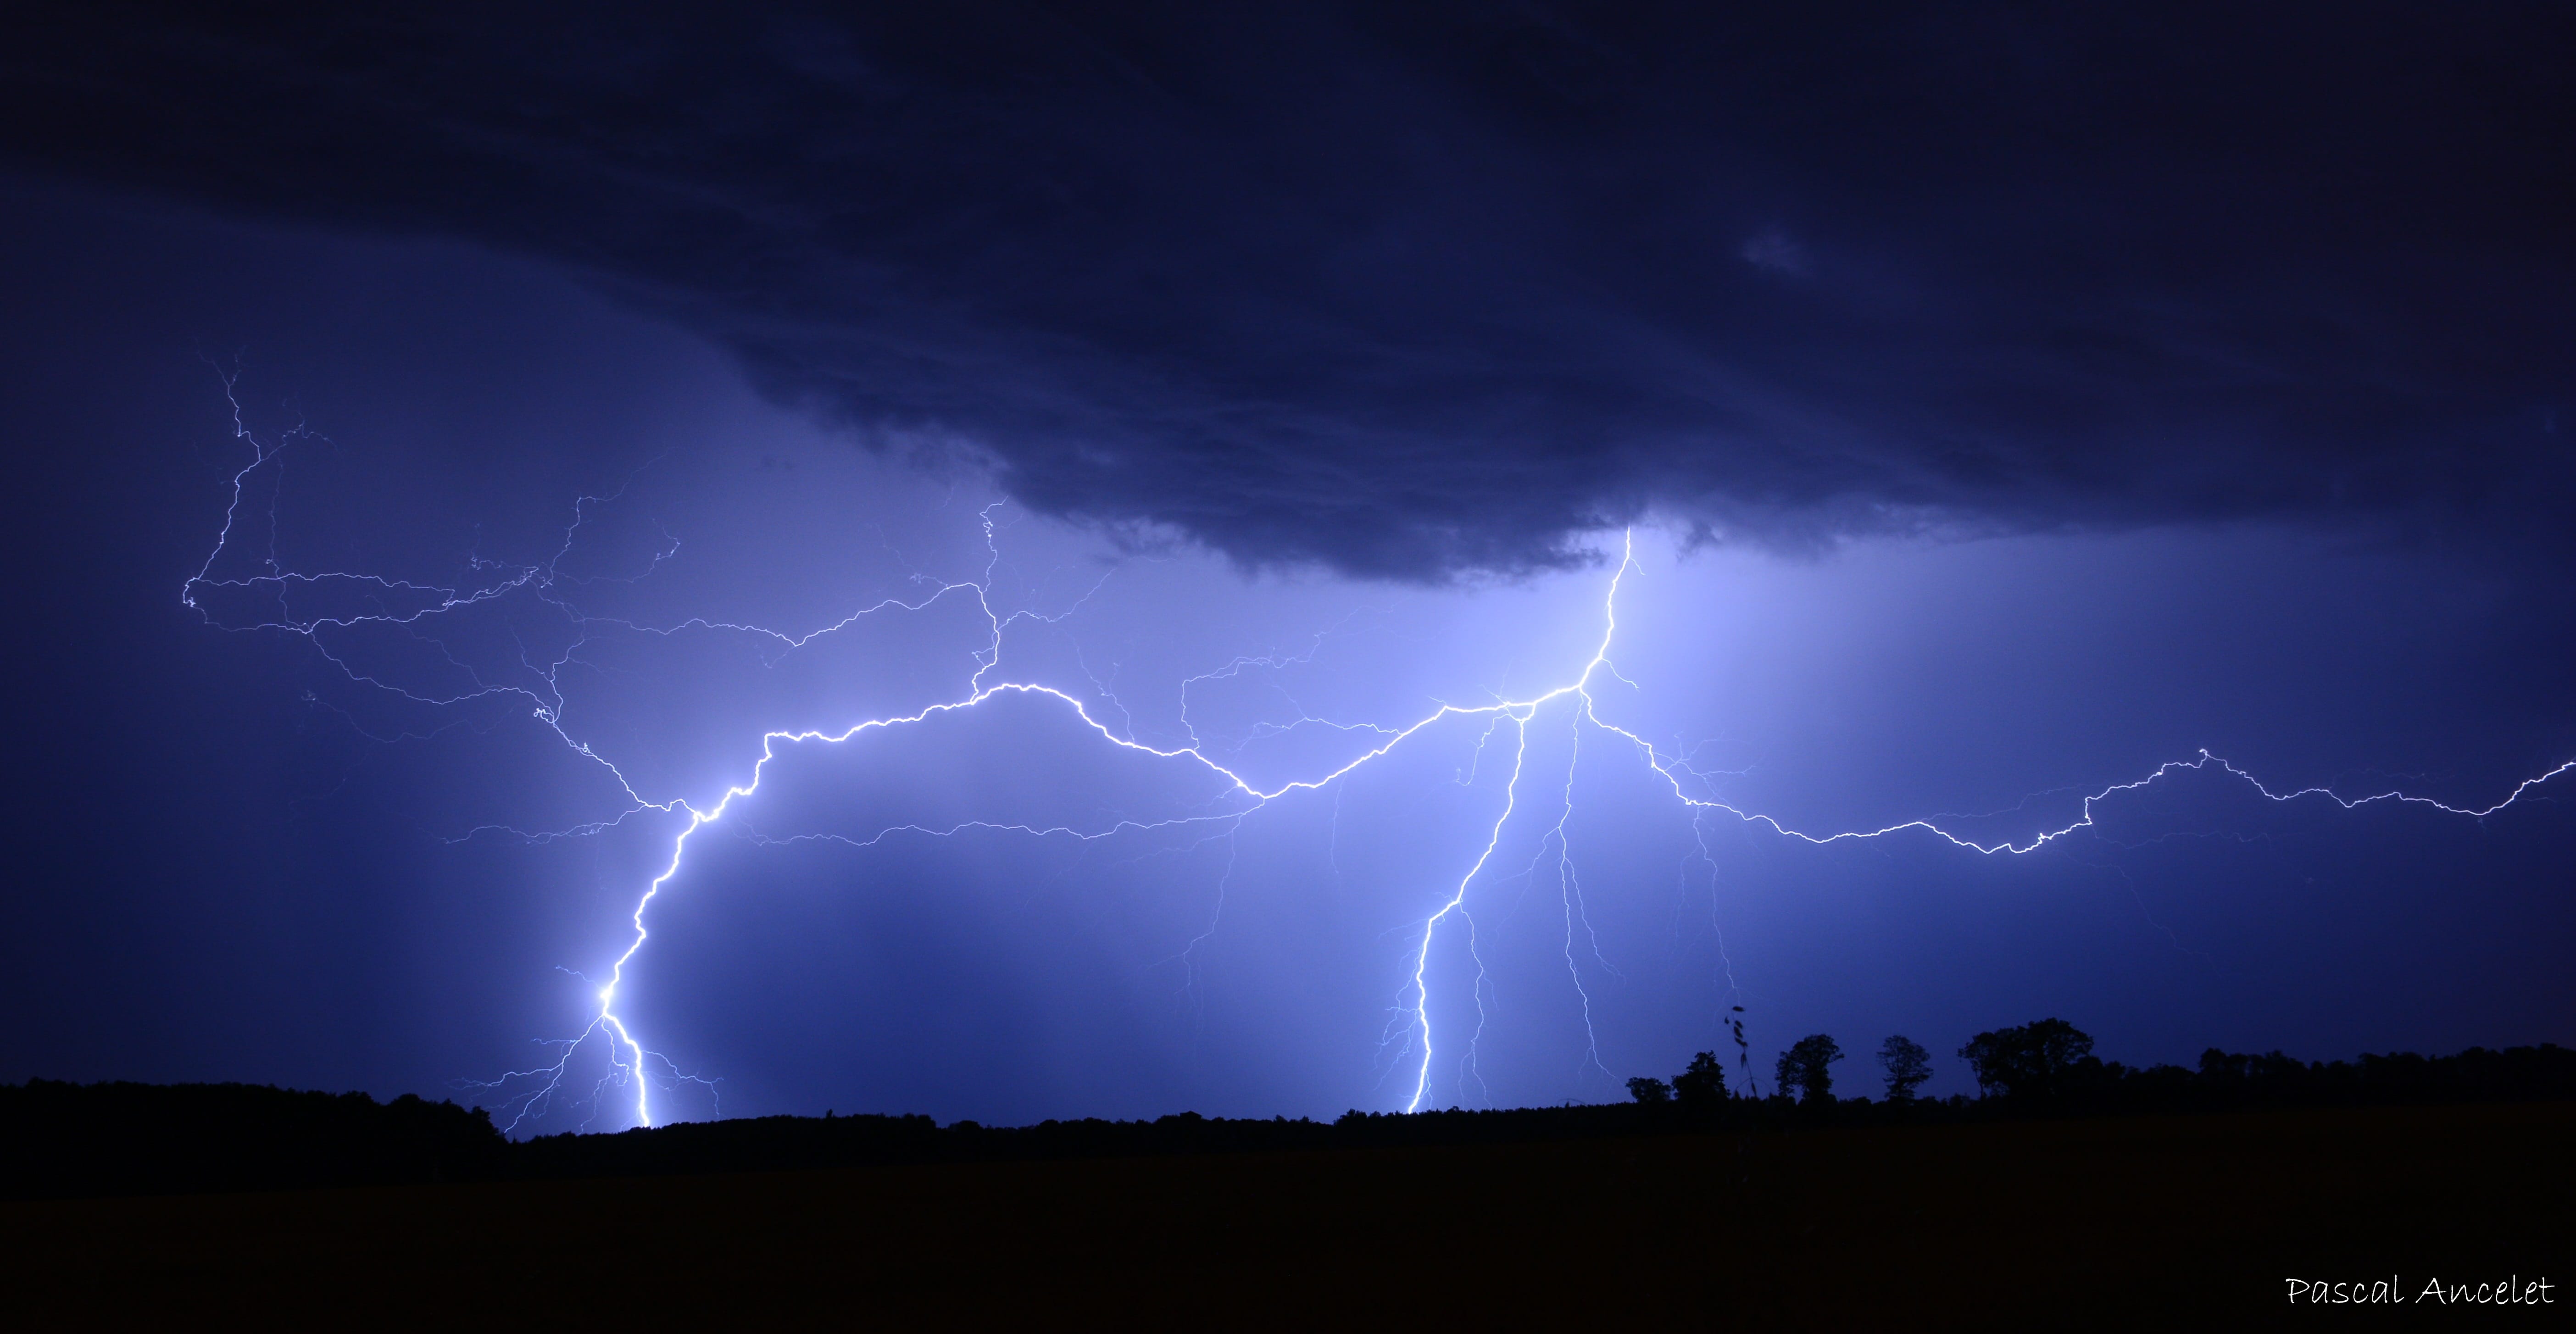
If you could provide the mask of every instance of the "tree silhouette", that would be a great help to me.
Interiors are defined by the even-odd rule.
[[[1627,1080],[1627,1087],[1633,1099],[1639,1104],[1667,1104],[1672,1098],[1672,1088],[1661,1080],[1648,1077],[1638,1077]]]
[[[1892,1102],[1909,1102],[1914,1098],[1916,1089],[1929,1078],[1931,1071],[1928,1050],[1901,1034],[1888,1037],[1878,1055],[1878,1060],[1885,1072],[1887,1099]]]
[[[1815,1034],[1801,1039],[1779,1058],[1775,1071],[1778,1087],[1784,1095],[1794,1088],[1800,1090],[1800,1101],[1813,1104],[1831,1101],[1831,1075],[1828,1067],[1833,1062],[1844,1058],[1844,1054],[1830,1035]]]
[[[1671,1081],[1674,1092],[1682,1104],[1700,1107],[1714,1106],[1729,1096],[1723,1065],[1713,1051],[1703,1051],[1694,1056],[1684,1071]]]
[[[1978,1034],[1957,1053],[1973,1067],[1982,1095],[1998,1094],[2019,1101],[2048,1101],[2066,1088],[2069,1074],[2092,1053],[2093,1038],[2061,1019],[2050,1018],[2020,1026]]]

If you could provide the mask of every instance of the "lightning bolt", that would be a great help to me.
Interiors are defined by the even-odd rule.
[[[1920,833],[1981,856],[2025,855],[2095,824],[2098,804],[2213,765],[2275,803],[2323,797],[2348,810],[2380,803],[2409,804],[2483,820],[2576,767],[2576,758],[2528,780],[2488,807],[2461,807],[2395,790],[2349,798],[2323,785],[2277,791],[2209,750],[2084,795],[2075,821],[2016,840],[1977,841],[1926,817],[1859,831],[1811,832],[1709,795],[1709,775],[1602,714],[1593,687],[1602,676],[1630,685],[1612,662],[1622,583],[1638,567],[1632,530],[1624,535],[1602,599],[1600,639],[1563,683],[1528,697],[1465,706],[1443,702],[1407,724],[1343,723],[1309,715],[1256,726],[1255,737],[1316,725],[1370,738],[1359,755],[1307,776],[1262,787],[1222,761],[1187,715],[1190,685],[1312,659],[1324,636],[1297,655],[1244,656],[1181,682],[1183,744],[1162,747],[1140,740],[1111,690],[1085,667],[1100,700],[1121,713],[1124,728],[1111,728],[1079,694],[1035,680],[1000,679],[1005,637],[1016,623],[1057,623],[1077,612],[1100,585],[1058,614],[997,610],[992,589],[1000,557],[993,505],[980,514],[988,561],[979,579],[941,582],[916,574],[917,598],[885,598],[804,635],[698,617],[666,627],[584,615],[567,597],[575,581],[560,569],[591,512],[618,495],[577,497],[557,547],[546,560],[522,565],[471,558],[470,581],[447,587],[345,571],[289,571],[277,556],[277,493],[291,444],[318,437],[299,424],[263,443],[244,422],[233,373],[220,371],[236,438],[251,457],[229,480],[230,497],[210,555],[181,588],[181,601],[218,629],[288,633],[305,639],[354,683],[432,708],[514,697],[574,754],[608,773],[631,804],[613,819],[521,836],[534,839],[590,835],[647,812],[682,818],[667,855],[626,916],[625,946],[593,990],[590,1024],[572,1038],[553,1040],[554,1062],[471,1085],[503,1092],[534,1081],[534,1091],[511,1094],[512,1128],[546,1111],[567,1077],[571,1055],[597,1037],[609,1044],[609,1071],[591,1100],[617,1080],[632,1084],[634,1120],[650,1126],[656,1063],[673,1080],[704,1082],[644,1045],[620,1010],[631,964],[652,938],[647,913],[682,870],[695,835],[757,798],[771,764],[790,748],[845,745],[868,734],[911,728],[1009,696],[1045,700],[1075,718],[1100,744],[1182,767],[1208,780],[1214,796],[1199,812],[1085,828],[969,821],[942,828],[893,825],[864,840],[812,834],[866,848],[902,831],[944,837],[972,830],[1097,840],[1131,832],[1201,826],[1230,841],[1250,814],[1296,795],[1334,789],[1337,819],[1341,780],[1445,724],[1474,719],[1485,724],[1477,755],[1500,728],[1512,731],[1512,764],[1484,843],[1416,928],[1410,969],[1382,1044],[1415,1058],[1407,1111],[1422,1107],[1438,1045],[1428,976],[1436,940],[1454,917],[1477,964],[1478,1025],[1461,1054],[1461,1078],[1471,1077],[1485,1018],[1485,976],[1469,902],[1521,808],[1531,726],[1558,709],[1575,737],[1555,824],[1540,837],[1538,857],[1555,847],[1568,970],[1582,1003],[1589,1066],[1604,1069],[1575,950],[1576,930],[1591,931],[1566,834],[1584,731],[1621,741],[1669,790],[1707,852],[1701,819],[1720,814],[1809,846]],[[597,627],[661,637],[694,630],[735,632],[771,640],[781,656],[876,616],[920,613],[952,598],[972,603],[988,630],[956,697],[905,713],[860,719],[837,730],[771,730],[760,735],[748,776],[706,801],[644,795],[616,764],[566,728],[561,674]],[[490,680],[430,638],[469,683],[462,689],[419,691],[357,667],[333,640],[367,626],[416,633],[439,618],[524,593],[562,613],[577,633],[552,657],[520,655],[525,681]],[[264,551],[238,550],[261,490],[268,494]],[[678,542],[666,537],[638,579],[678,552]],[[319,601],[335,610],[298,609]]]

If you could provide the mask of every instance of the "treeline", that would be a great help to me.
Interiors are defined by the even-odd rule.
[[[1956,1052],[1977,1082],[1979,1095],[1927,1100],[1916,1093],[1934,1071],[1930,1051],[1902,1035],[1888,1037],[1877,1052],[1881,1097],[1837,1097],[1833,1065],[1846,1057],[1831,1034],[1810,1034],[1781,1054],[1774,1067],[1771,1094],[1732,1091],[1715,1052],[1701,1052],[1669,1082],[1644,1076],[1627,1081],[1634,1105],[1651,1109],[1671,1107],[1734,1122],[1760,1123],[1792,1110],[1805,1123],[1975,1119],[2040,1115],[2113,1115],[2576,1099],[2576,1051],[2550,1044],[2494,1050],[2474,1047],[2451,1056],[2363,1055],[2355,1061],[2303,1062],[2277,1051],[2256,1056],[2207,1048],[2195,1068],[2168,1064],[2135,1067],[2095,1057],[2093,1037],[2063,1020],[2054,1018],[1977,1034]]]
[[[509,1169],[511,1147],[483,1111],[406,1095],[384,1104],[363,1093],[332,1094],[239,1084],[154,1085],[124,1082],[84,1085],[35,1079],[24,1085],[0,1085],[0,1193],[11,1197],[175,1193],[452,1181],[487,1178]]]
[[[1977,1036],[1961,1052],[1980,1082],[1980,1096],[1927,1099],[1913,1093],[1930,1074],[1929,1052],[1896,1039],[1881,1048],[1881,1097],[1837,1097],[1832,1076],[1843,1055],[1832,1038],[1817,1034],[1784,1052],[1768,1095],[1732,1089],[1715,1053],[1702,1053],[1672,1080],[1634,1079],[1631,1103],[1413,1114],[1349,1112],[1335,1121],[1223,1119],[1184,1113],[1147,1121],[1073,1120],[1006,1128],[961,1121],[943,1127],[927,1116],[776,1116],[508,1141],[483,1110],[405,1096],[393,1101],[242,1085],[73,1084],[39,1080],[0,1087],[0,1196],[13,1198],[176,1193],[481,1180],[662,1175],[910,1164],[1531,1142],[1694,1131],[2301,1107],[2576,1099],[2576,1052],[2552,1045],[2429,1057],[2401,1054],[2322,1063],[2208,1051],[2197,1067],[2128,1067],[2092,1057],[2090,1038],[2061,1021],[2049,1020]]]

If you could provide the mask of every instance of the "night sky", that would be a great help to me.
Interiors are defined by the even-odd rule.
[[[984,1120],[1504,1106],[1622,1097],[1628,1077],[1734,1050],[1739,1005],[1753,1074],[1801,1035],[1863,1053],[1904,1032],[1935,1053],[1932,1093],[1972,1087],[1952,1052],[1970,1033],[2057,1014],[2093,1033],[2106,1057],[2189,1062],[2207,1045],[2312,1058],[2576,1039],[2576,22],[2561,5],[22,6],[0,16],[0,401],[6,430],[6,757],[0,1078],[235,1080],[422,1093],[500,1108],[519,1130],[616,1129],[650,1118],[927,1111]],[[598,995],[694,812],[750,783],[766,734],[921,716],[837,743],[777,741],[755,792],[686,838],[607,1026]]]

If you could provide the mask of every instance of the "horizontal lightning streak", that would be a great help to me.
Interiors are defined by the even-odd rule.
[[[2394,790],[2351,799],[2322,786],[2277,792],[2209,750],[2086,795],[2074,822],[2018,840],[1977,841],[1925,819],[1819,835],[1691,790],[1684,781],[1707,776],[1629,729],[1601,718],[1591,688],[1597,675],[1627,683],[1611,662],[1621,584],[1637,565],[1631,531],[1604,596],[1602,637],[1571,681],[1530,697],[1472,706],[1443,703],[1408,725],[1348,724],[1308,716],[1255,729],[1258,737],[1312,725],[1378,738],[1366,751],[1318,774],[1263,787],[1211,755],[1186,715],[1188,685],[1312,658],[1315,647],[1293,657],[1241,658],[1184,682],[1182,727],[1191,744],[1160,747],[1112,729],[1073,693],[1036,681],[994,680],[1008,629],[1023,620],[1052,623],[1071,615],[1099,591],[1099,584],[1058,615],[995,611],[990,589],[1000,557],[991,506],[981,516],[989,560],[981,580],[948,582],[911,601],[890,597],[803,636],[700,617],[661,627],[583,615],[557,595],[560,562],[572,548],[590,506],[614,498],[581,497],[556,552],[545,562],[517,567],[473,559],[491,578],[469,588],[448,588],[359,574],[283,571],[275,553],[275,501],[270,512],[271,544],[255,575],[218,576],[257,473],[282,464],[287,443],[309,434],[299,427],[265,446],[243,424],[231,374],[223,376],[237,438],[252,446],[253,459],[231,478],[231,497],[212,553],[182,588],[182,602],[221,629],[282,631],[303,636],[352,680],[421,704],[450,705],[494,695],[516,695],[575,753],[607,770],[634,804],[619,816],[540,838],[598,832],[642,811],[687,815],[661,871],[643,889],[628,917],[633,934],[594,993],[597,1009],[583,1034],[553,1044],[563,1055],[551,1067],[509,1073],[482,1088],[535,1077],[543,1086],[520,1102],[522,1119],[554,1094],[573,1049],[602,1033],[612,1043],[612,1074],[632,1074],[637,1121],[652,1124],[648,1063],[655,1059],[616,1008],[630,964],[651,938],[645,915],[682,870],[693,836],[759,793],[771,763],[789,746],[833,745],[967,711],[1004,696],[1039,697],[1058,703],[1102,741],[1125,751],[1190,765],[1219,782],[1218,798],[1233,809],[1157,820],[1120,819],[1102,830],[970,820],[941,829],[914,824],[890,826],[865,839],[809,834],[764,843],[827,838],[865,848],[904,831],[942,838],[973,830],[1094,839],[1190,824],[1231,822],[1293,794],[1320,791],[1451,719],[1479,718],[1515,727],[1515,755],[1499,812],[1473,862],[1421,926],[1402,1014],[1408,1041],[1417,1035],[1423,1048],[1407,1110],[1418,1110],[1426,1095],[1434,1047],[1427,971],[1441,923],[1466,911],[1469,892],[1496,853],[1517,810],[1530,726],[1546,708],[1565,703],[1578,732],[1584,724],[1626,741],[1687,811],[1724,813],[1816,847],[1919,831],[1982,855],[2022,855],[2095,825],[2095,805],[2182,772],[2216,766],[2276,803],[2322,796],[2349,810],[2380,802],[2419,805],[2463,817],[2488,818],[2576,766],[2576,758],[2523,782],[2490,807],[2460,807]],[[323,632],[367,625],[409,627],[525,590],[561,610],[586,634],[593,625],[664,637],[694,630],[736,632],[773,639],[787,653],[883,612],[919,613],[952,596],[971,598],[990,630],[961,697],[904,714],[865,719],[838,731],[787,729],[764,732],[748,777],[708,804],[643,797],[613,762],[567,731],[557,674],[587,640],[579,638],[550,665],[521,661],[546,687],[489,683],[449,655],[476,685],[463,693],[421,694],[361,672],[322,642]],[[360,588],[401,605],[299,618],[292,609],[296,589]],[[1563,840],[1574,778],[1570,760],[1564,806],[1554,830],[1568,918],[1567,965],[1581,991],[1571,949],[1579,895]],[[200,603],[208,592],[255,594],[275,601],[277,616],[235,624]],[[672,541],[652,557],[656,567],[678,549]]]

